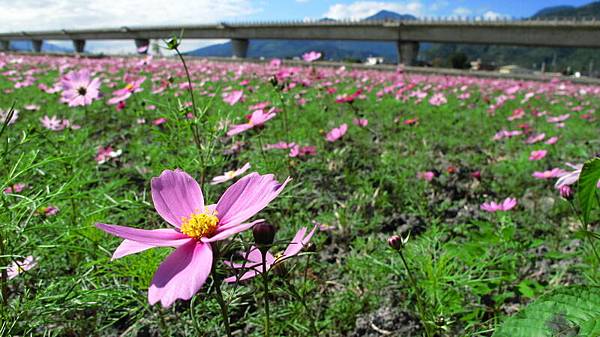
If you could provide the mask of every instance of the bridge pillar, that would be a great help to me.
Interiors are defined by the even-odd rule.
[[[76,53],[83,53],[84,51],[86,41],[84,40],[73,40],[73,45]]]
[[[135,39],[135,43],[137,51],[140,54],[147,54],[149,49],[150,42],[149,39]]]
[[[41,52],[43,43],[43,40],[32,40],[32,51],[37,52]]]
[[[247,54],[249,44],[249,40],[247,39],[232,39],[231,42],[233,54],[233,58],[244,58],[248,55]]]
[[[4,40],[0,41],[0,50],[5,51],[11,50],[10,49],[10,41],[8,40]]]
[[[413,41],[397,41],[398,63],[410,66],[416,64],[419,48],[419,42]]]

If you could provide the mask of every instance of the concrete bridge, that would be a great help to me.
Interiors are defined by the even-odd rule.
[[[182,32],[185,39],[228,39],[232,41],[233,56],[239,58],[246,57],[249,44],[252,39],[344,40],[383,41],[397,42],[398,62],[409,65],[415,63],[418,54],[420,42],[507,45],[523,46],[600,48],[600,21],[592,20],[500,20],[493,21],[477,20],[425,20],[406,21],[327,21],[305,22],[251,23],[175,26],[139,27],[125,27],[109,29],[93,29],[0,33],[0,49],[9,49],[11,40],[32,40],[33,51],[40,52],[44,40],[72,40],[76,52],[80,53],[84,51],[86,40],[134,40],[137,47],[149,46],[149,39],[165,39]]]

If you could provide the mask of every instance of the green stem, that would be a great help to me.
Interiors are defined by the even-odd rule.
[[[268,276],[268,272],[266,266],[266,254],[267,252],[266,249],[262,252],[262,273],[263,277],[264,295],[265,322],[264,337],[270,337],[270,323],[269,300]]]
[[[420,317],[422,322],[425,329],[426,335],[430,337],[434,335],[430,330],[430,328],[427,322],[425,322],[425,308],[422,301],[420,289],[418,286],[411,269],[410,268],[405,259],[401,249],[398,250],[400,256],[408,275],[414,289],[417,301],[417,305]]]
[[[221,314],[223,319],[226,331],[228,337],[232,337],[229,321],[228,312],[228,308],[226,303],[224,300],[221,289],[221,285],[222,281],[221,280],[217,281],[218,278],[215,278],[215,282],[216,298],[219,304],[221,310]]]

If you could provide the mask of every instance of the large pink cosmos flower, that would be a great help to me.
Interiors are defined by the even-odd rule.
[[[284,252],[276,257],[269,252],[266,253],[266,271],[270,270],[272,267],[296,255],[306,246],[313,235],[317,227],[316,223],[312,230],[306,235],[307,228],[301,228],[284,251]],[[247,270],[239,279],[235,276],[227,278],[223,281],[230,283],[241,281],[254,277],[258,274],[264,272],[262,266],[262,254],[256,246],[252,246],[248,254],[245,262],[241,263],[234,263],[230,261],[224,261],[225,264],[234,269]]]
[[[99,78],[91,78],[89,69],[81,69],[81,70],[68,73],[61,79],[62,91],[61,101],[67,103],[70,107],[90,105],[92,102],[100,97],[100,91],[99,91],[101,83]]]
[[[244,177],[228,188],[215,205],[205,205],[202,192],[197,182],[188,174],[180,170],[164,170],[160,176],[152,179],[151,188],[153,202],[156,210],[162,218],[175,228],[148,230],[97,223],[96,227],[108,233],[125,239],[113,254],[113,259],[140,252],[155,247],[173,247],[177,249],[163,261],[156,271],[148,291],[148,300],[151,305],[160,301],[163,307],[169,307],[176,299],[188,300],[201,288],[210,274],[213,261],[212,243],[226,239],[235,234],[247,230],[263,220],[244,222],[267,206],[271,201],[279,195],[290,179],[281,184],[274,179],[273,175],[262,175],[252,173]]]
[[[267,121],[275,117],[276,113],[272,111],[275,109],[271,109],[266,113],[261,109],[255,111],[251,114],[247,123],[235,125],[231,126],[227,133],[228,136],[232,136],[243,132],[258,126],[262,125]]]
[[[535,161],[543,159],[547,154],[547,150],[535,150],[530,153],[529,160],[531,161]]]

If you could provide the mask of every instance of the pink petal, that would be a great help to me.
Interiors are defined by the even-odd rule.
[[[254,172],[242,178],[228,188],[221,197],[217,204],[216,210],[222,227],[218,228],[218,231],[225,230],[243,222],[253,216],[268,205],[268,203],[278,196],[286,185],[292,179],[288,178],[283,184],[277,182],[272,174],[264,175],[260,175]]]
[[[230,283],[235,283],[239,281],[243,281],[256,276],[258,272],[255,270],[249,270],[240,277],[238,281],[238,279],[237,276],[232,276],[225,279],[224,280],[225,282]]]
[[[308,228],[302,228],[298,231],[293,239],[284,252],[283,255],[285,258],[293,256],[299,253],[309,241],[313,235],[317,227],[316,224],[308,235],[304,236]]]
[[[213,261],[212,246],[195,241],[191,241],[186,244],[178,248],[165,259],[158,268],[154,276],[151,284],[148,290],[148,301],[152,305],[160,301],[163,307],[169,307],[176,299],[188,300],[203,286],[210,273]]]
[[[217,234],[209,238],[203,236],[201,239],[202,242],[207,243],[218,241],[226,239],[231,236],[238,233],[253,227],[255,224],[259,223],[264,222],[264,219],[260,219],[249,223],[240,224],[238,225],[229,227],[220,231],[217,228]]]
[[[122,226],[97,223],[96,227],[110,234],[121,238],[130,240],[147,245],[150,245],[158,247],[177,247],[182,245],[192,239],[186,235],[179,232],[173,229],[146,230]]]
[[[168,170],[163,171],[161,175],[152,179],[151,185],[153,202],[158,213],[168,222],[172,225],[179,228],[181,224],[182,217],[187,217],[195,212],[204,212],[204,205],[203,194],[197,182],[190,175],[178,169],[174,171]]]
[[[156,247],[156,245],[141,243],[136,241],[125,239],[113,253],[112,260],[120,258],[129,255],[144,251],[148,249]],[[183,240],[178,240],[179,244],[170,245],[172,247],[177,248],[192,239],[188,238],[188,240],[182,239]],[[158,229],[153,232],[164,232],[168,234],[174,230],[170,229]]]

